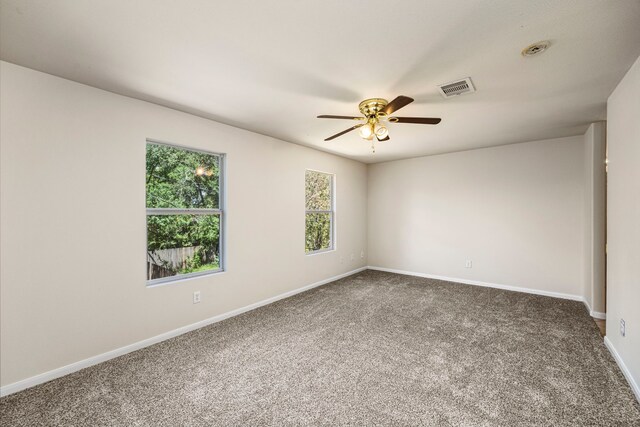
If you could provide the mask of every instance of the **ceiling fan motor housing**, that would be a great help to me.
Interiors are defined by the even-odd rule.
[[[385,114],[381,111],[388,105],[388,101],[384,99],[380,98],[370,98],[372,99],[367,99],[363,101],[359,104],[359,109],[363,115],[369,118],[373,116],[377,116],[379,114]]]

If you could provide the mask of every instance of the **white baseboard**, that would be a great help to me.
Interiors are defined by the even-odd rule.
[[[609,339],[605,335],[604,342],[606,346],[614,358],[619,367],[630,386],[638,402],[640,402],[640,388],[631,374],[629,370],[621,357]]]
[[[364,271],[368,267],[363,267],[326,279],[322,280],[300,288],[280,294],[276,296],[194,323],[120,348],[85,359],[11,384],[0,387],[0,397],[8,395],[43,383],[126,354],[152,345],[203,327],[241,314],[272,303],[357,273]]]
[[[599,312],[592,310],[591,306],[590,305],[586,299],[583,300],[583,301],[586,307],[589,312],[590,316],[597,319],[606,320],[606,313]]]
[[[369,269],[419,277],[429,278],[434,279],[472,285],[526,293],[553,297],[578,301],[584,301],[582,296],[570,294],[532,289],[492,283],[466,279],[455,278],[407,271],[380,267],[372,266],[368,266]]]

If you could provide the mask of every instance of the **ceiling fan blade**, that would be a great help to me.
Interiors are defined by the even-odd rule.
[[[364,117],[345,116],[333,115],[320,115],[316,117],[319,118],[338,119],[361,120],[363,120],[366,118]]]
[[[376,134],[376,139],[380,142],[386,141],[390,140],[390,137],[388,135],[384,138],[379,138]]]
[[[387,115],[391,115],[393,112],[398,110],[409,104],[414,101],[414,99],[403,95],[397,97],[388,104],[382,111]]]
[[[414,117],[392,117],[390,122],[395,123],[402,123],[425,124],[429,124],[433,125],[437,124],[441,122],[441,118],[436,118]]]
[[[351,127],[341,132],[331,136],[325,139],[324,141],[329,141],[347,133],[356,129],[363,126],[366,123],[361,123],[363,124],[358,124]]]

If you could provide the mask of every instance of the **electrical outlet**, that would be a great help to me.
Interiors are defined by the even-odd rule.
[[[626,333],[626,328],[624,319],[621,319],[620,322],[620,333],[622,337],[625,337]]]
[[[365,256],[364,251],[365,250],[362,250],[360,255],[362,260],[363,258],[364,260],[364,254]]]
[[[193,296],[193,304],[196,304],[201,302],[201,292],[199,291],[194,291]]]
[[[470,260],[466,260],[465,267],[466,268],[472,268],[472,261]]]
[[[344,263],[344,256],[340,256],[340,262],[341,264]]]

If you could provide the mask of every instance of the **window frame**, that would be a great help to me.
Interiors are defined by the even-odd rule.
[[[197,148],[188,147],[183,145],[165,142],[147,138],[145,142],[145,153],[148,144],[165,146],[191,152],[200,153],[215,156],[219,158],[219,174],[218,181],[219,185],[218,194],[218,209],[204,208],[147,208],[146,203],[146,185],[145,189],[145,256],[147,256],[148,238],[148,232],[147,217],[153,215],[200,215],[204,216],[219,215],[219,265],[218,269],[177,275],[155,279],[146,280],[146,286],[149,287],[168,284],[200,277],[218,274],[225,272],[226,260],[226,247],[225,243],[226,227],[226,221],[225,217],[226,207],[226,154],[214,152]],[[145,157],[145,172],[146,170],[146,155]]]
[[[336,204],[336,174],[308,168],[305,171],[304,179],[305,191],[306,189],[306,176],[307,172],[321,173],[330,177],[330,188],[331,192],[330,205],[331,210],[308,210],[306,207],[306,193],[304,202],[305,212],[305,216],[304,247],[305,255],[315,255],[330,252],[336,250],[336,228],[335,224]],[[310,251],[306,251],[306,219],[308,214],[317,214],[319,213],[330,214],[330,246],[327,248]]]

